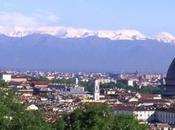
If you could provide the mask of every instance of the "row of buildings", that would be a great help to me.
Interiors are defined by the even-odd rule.
[[[165,76],[161,74],[140,74],[136,73],[124,74],[116,74],[94,73],[69,73],[47,72],[20,72],[13,71],[9,72],[2,72],[2,79],[7,82],[8,86],[9,87],[16,90],[17,95],[21,101],[26,107],[27,110],[42,110],[46,112],[46,121],[53,122],[57,119],[55,118],[60,116],[66,112],[71,112],[78,108],[83,104],[88,102],[105,103],[109,105],[112,109],[115,114],[126,114],[133,115],[142,123],[147,123],[150,127],[150,129],[167,128],[174,128],[175,122],[175,100],[163,97],[159,94],[143,94],[127,90],[120,88],[101,89],[99,84],[114,83],[121,82],[131,87],[135,87],[144,86],[151,87],[160,86],[164,82]],[[88,82],[90,81],[94,81],[94,85],[92,86],[95,92],[91,93],[85,90],[85,86],[81,86],[78,82]],[[75,79],[73,83],[68,84],[64,83],[54,82],[58,79],[65,79],[63,80]],[[148,84],[145,83],[148,82]]]

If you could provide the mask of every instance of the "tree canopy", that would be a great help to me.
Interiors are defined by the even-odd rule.
[[[129,90],[133,92],[146,93],[156,94],[160,94],[161,92],[161,88],[159,87],[143,86],[141,88],[137,86],[134,87],[130,86],[127,85],[121,82],[117,82],[119,83],[108,83],[102,84],[101,83],[100,88],[121,88],[127,90]]]
[[[15,96],[14,92],[11,90],[4,88],[0,88],[0,129],[3,130],[49,130],[51,129],[50,125],[45,122],[42,117],[42,114],[38,111],[27,111],[23,105],[23,104],[20,103]]]
[[[78,109],[71,113],[66,115],[61,119],[57,122],[56,126],[57,130],[145,130],[147,129],[146,125],[141,125],[135,118],[135,117],[128,115],[113,115],[112,110],[108,107],[105,105],[100,105],[92,104],[94,105],[87,106],[83,109]]]

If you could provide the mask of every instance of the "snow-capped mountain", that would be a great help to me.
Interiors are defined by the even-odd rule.
[[[158,34],[153,38],[161,42],[170,43],[175,43],[175,36],[174,36],[171,34],[167,32],[162,32]]]
[[[2,29],[0,29],[1,33],[11,37],[17,37],[26,36],[35,33],[43,34],[47,34],[55,36],[62,38],[83,38],[91,36],[96,36],[100,38],[108,38],[112,40],[142,40],[146,39],[146,36],[140,32],[136,30],[115,30],[117,31],[109,30],[94,30],[82,29],[74,28],[56,27],[45,27],[33,28],[29,28],[15,27],[15,28],[8,30],[10,31],[5,31]]]
[[[27,36],[33,34],[46,34],[54,36],[60,38],[84,38],[88,37],[93,36],[101,38],[107,38],[111,40],[151,40],[155,40],[167,43],[175,43],[175,36],[167,32],[161,32],[154,36],[148,36],[136,30],[130,29],[112,30],[91,30],[87,29],[75,28],[67,27],[69,28],[58,26],[54,27],[40,27],[34,28],[20,27],[16,27],[8,29],[1,27],[0,28],[0,33],[10,37],[20,37]]]
[[[115,31],[98,31],[97,34],[98,37],[107,38],[111,39],[112,40],[145,40],[146,38],[146,36],[140,32],[136,30],[119,30]]]
[[[94,37],[74,38],[61,38],[49,35],[41,34],[33,34],[22,38],[15,37],[11,38],[4,35],[0,35],[0,51],[1,61],[0,68],[6,68],[29,69],[40,69],[66,71],[83,71],[92,72],[96,71],[103,72],[119,72],[123,71],[130,72],[138,71],[145,72],[166,72],[168,67],[175,55],[175,45],[167,44],[163,42],[154,40],[112,40],[105,38]],[[62,33],[64,36],[66,34]]]

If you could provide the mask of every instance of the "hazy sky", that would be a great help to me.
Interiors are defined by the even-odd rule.
[[[0,26],[10,26],[8,27],[20,25],[27,26],[27,25],[32,26],[59,26],[74,27],[92,29],[110,29],[114,30],[121,29],[135,29],[143,32],[147,34],[154,34],[158,32],[166,31],[175,34],[175,0],[0,0]]]

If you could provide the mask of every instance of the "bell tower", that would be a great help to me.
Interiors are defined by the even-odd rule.
[[[99,89],[100,84],[99,80],[95,80],[94,91],[94,99],[95,101],[99,101],[100,99],[100,87]]]

